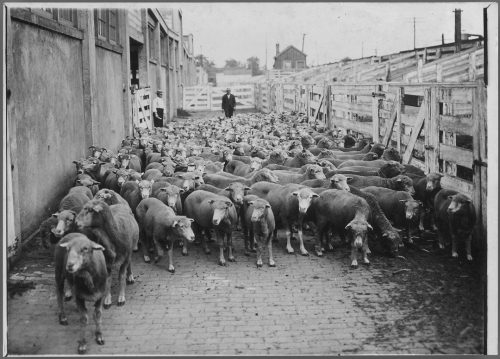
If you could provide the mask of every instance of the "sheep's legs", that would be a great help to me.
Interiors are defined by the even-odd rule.
[[[102,322],[102,307],[103,301],[102,297],[96,301],[94,305],[95,307],[94,316],[95,326],[96,324],[95,336],[97,344],[102,345],[104,345],[104,341],[102,337],[102,330],[101,326]]]
[[[105,309],[109,309],[111,306],[112,302],[111,297],[111,292],[110,294],[111,288],[111,282],[112,278],[111,273],[108,273],[108,276],[106,280],[106,286],[104,299],[103,308]]]
[[[80,313],[80,338],[78,344],[78,353],[81,354],[85,354],[87,350],[87,345],[85,337],[86,328],[88,321],[87,308],[86,310],[85,304],[85,300],[81,298],[76,297],[76,304],[78,309]]]
[[[56,281],[57,297],[59,312],[59,323],[62,325],[68,325],[68,321],[64,310],[64,303],[63,296],[65,279],[61,277],[57,272],[56,274]]]
[[[125,295],[126,277],[125,272],[126,274],[127,269],[130,265],[130,256],[128,256],[121,265],[119,271],[119,293],[117,305],[122,307],[125,303]]]

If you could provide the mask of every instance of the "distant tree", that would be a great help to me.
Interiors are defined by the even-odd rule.
[[[226,61],[225,68],[236,68],[241,67],[241,63],[234,59],[229,59],[227,60]]]
[[[200,66],[208,72],[215,68],[215,63],[202,54],[200,54],[195,56],[195,64],[196,66]]]
[[[257,57],[253,56],[247,59],[247,67],[252,70],[252,76],[256,76],[261,74],[263,73],[260,69],[259,64],[260,60]]]
[[[345,57],[340,61],[343,63],[344,63],[348,62],[352,60],[350,57]]]

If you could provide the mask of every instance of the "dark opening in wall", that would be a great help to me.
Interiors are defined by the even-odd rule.
[[[457,165],[457,177],[472,182],[473,180],[473,170],[459,165]]]
[[[473,150],[473,138],[472,136],[464,135],[458,135],[457,133],[456,138],[456,146],[459,147],[471,150]]]
[[[423,102],[423,96],[411,95],[405,94],[403,97],[403,104],[407,106],[420,107],[422,102]]]

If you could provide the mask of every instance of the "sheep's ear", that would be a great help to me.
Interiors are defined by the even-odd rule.
[[[136,179],[135,181],[138,185],[140,182],[140,181]]]
[[[210,204],[212,204],[216,201],[212,199],[207,202]]]
[[[75,182],[79,184],[82,184],[81,180],[79,179],[78,178]]]
[[[194,222],[195,220],[191,218],[187,218],[187,220],[191,221],[189,222]]]
[[[63,242],[65,243],[60,243],[59,246],[65,248],[67,248],[69,244],[69,242]]]
[[[298,196],[299,193],[296,191],[291,194],[294,196]]]
[[[104,251],[105,249],[102,245],[95,243],[92,244],[92,249],[95,250],[100,250]]]
[[[174,220],[173,225],[172,223],[172,227],[176,227],[178,225],[179,221],[178,220]]]
[[[367,222],[367,227],[371,230],[373,230],[373,227],[368,223]]]
[[[350,223],[348,224],[347,224],[345,228],[346,230],[350,228],[351,228],[351,223]]]
[[[223,190],[230,191],[232,190],[232,188],[228,186],[229,187],[227,187]]]
[[[265,207],[267,208],[271,208],[271,205],[270,204],[266,204]]]
[[[254,203],[254,201],[250,201],[246,203],[248,203],[248,205],[253,205]]]
[[[232,207],[233,203],[231,201],[227,201],[224,203],[226,203],[228,207]]]
[[[101,183],[98,181],[93,180],[93,185],[98,185]]]
[[[399,200],[399,202],[405,203],[408,201],[406,200]]]
[[[53,212],[52,217],[53,217],[57,218],[59,214],[58,212],[54,213]]]
[[[150,179],[150,184],[152,184],[156,181],[153,179],[151,181]]]
[[[319,197],[319,195],[315,193],[313,194],[312,195],[313,198]]]
[[[402,182],[402,180],[403,179],[399,178],[395,181],[398,182]]]
[[[244,191],[248,191],[252,189],[250,187],[246,187],[245,186]]]

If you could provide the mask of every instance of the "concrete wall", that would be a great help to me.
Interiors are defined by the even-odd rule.
[[[82,57],[81,41],[27,24],[12,20],[10,32],[12,39],[12,68],[8,70],[7,86],[12,92],[9,107],[9,115],[15,125],[15,152],[14,171],[17,171],[20,218],[20,236],[30,235],[45,217],[56,211],[60,200],[65,194],[73,179],[75,170],[72,161],[85,155],[89,144],[85,142],[85,121],[83,112]]]

